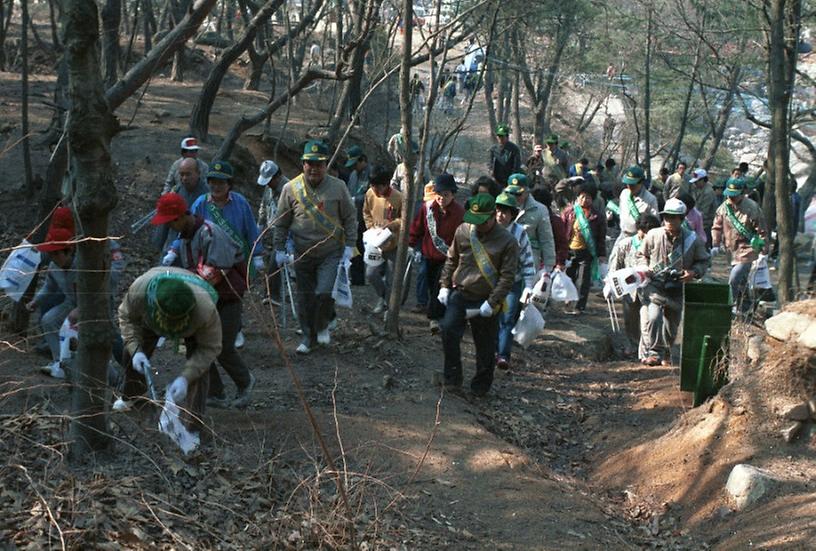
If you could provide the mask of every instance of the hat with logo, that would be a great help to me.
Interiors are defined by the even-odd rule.
[[[176,193],[171,192],[160,196],[157,202],[156,209],[156,213],[150,221],[151,225],[161,225],[175,220],[186,213],[188,210],[188,206],[184,198],[180,195]]]
[[[458,188],[455,179],[453,175],[447,173],[443,173],[435,177],[434,182],[434,186],[433,191],[438,194],[444,192],[449,191],[456,194]]]
[[[261,165],[257,181],[258,185],[264,186],[268,184],[280,171],[279,167],[274,161],[270,160],[265,160]]]
[[[497,136],[508,136],[510,133],[510,129],[508,125],[503,123],[502,123],[497,126],[496,133]]]
[[[187,137],[182,140],[180,146],[182,150],[196,151],[201,149],[196,138],[194,137]]]
[[[623,185],[631,186],[636,185],[642,183],[645,178],[645,174],[642,168],[637,165],[633,165],[627,169],[622,178]]]
[[[44,241],[36,247],[38,251],[45,252],[52,252],[69,249],[73,247],[72,241],[74,237],[74,232],[66,228],[60,227],[52,227],[48,231]]]
[[[302,157],[301,158],[302,161],[328,161],[328,147],[324,142],[317,140],[310,140],[305,144]]]
[[[495,200],[495,206],[505,206],[514,209],[518,210],[518,206],[517,201],[515,196],[506,192],[501,192]]]
[[[463,218],[464,222],[477,225],[481,224],[489,220],[495,213],[495,201],[492,195],[485,193],[479,193],[468,200],[465,206],[465,213]]]
[[[209,168],[207,175],[207,179],[211,179],[230,180],[233,176],[234,173],[233,168],[229,162],[220,160],[216,160]]]
[[[678,198],[671,198],[666,201],[663,209],[660,213],[666,215],[685,216],[687,212],[687,208],[683,201]]]
[[[724,191],[723,195],[727,197],[734,197],[739,196],[743,194],[747,186],[745,179],[741,178],[737,178],[731,177],[726,182]]]
[[[690,183],[694,183],[708,176],[706,169],[698,168],[693,171],[692,176],[689,181]]]
[[[152,278],[147,287],[147,305],[148,325],[160,331],[163,335],[175,336],[185,332],[189,327],[192,312],[196,303],[194,293],[187,283],[174,274],[160,274]]]
[[[511,184],[506,187],[503,191],[505,193],[513,195],[519,195],[523,193],[524,192],[524,188],[518,185]]]
[[[514,173],[509,176],[507,181],[507,185],[511,186],[515,186],[524,188],[528,188],[528,183],[527,176],[523,173]]]
[[[346,150],[346,154],[348,158],[345,164],[345,168],[352,168],[358,161],[360,157],[364,155],[362,148],[356,145],[350,147]]]
[[[559,138],[557,134],[551,134],[547,136],[545,143],[549,145],[550,144],[558,144]]]

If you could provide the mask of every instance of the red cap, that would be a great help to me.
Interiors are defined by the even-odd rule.
[[[176,193],[170,193],[163,194],[158,200],[156,208],[156,213],[150,221],[151,225],[161,225],[175,220],[187,212],[188,207],[184,198]]]
[[[189,137],[185,138],[181,141],[181,150],[187,150],[196,151],[200,149],[196,137]]]
[[[71,209],[67,207],[59,207],[54,210],[52,215],[50,227],[49,229],[61,228],[68,229],[73,234],[75,231],[75,225]]]
[[[37,246],[37,249],[42,252],[52,252],[61,250],[70,249],[73,247],[72,241],[74,237],[74,232],[66,228],[60,227],[52,227],[49,230],[43,243]]]

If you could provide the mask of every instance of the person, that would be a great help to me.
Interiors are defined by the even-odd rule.
[[[347,160],[345,164],[345,168],[351,170],[347,183],[351,196],[355,203],[361,207],[368,188],[371,170],[367,157],[360,147],[355,145],[350,147],[346,150]]]
[[[187,157],[182,159],[178,166],[177,171],[179,184],[164,193],[172,191],[182,196],[188,205],[193,204],[199,197],[208,193],[209,189],[207,185],[206,172],[202,174],[200,171],[202,165],[206,168],[207,165],[192,157]],[[171,248],[172,244],[178,237],[178,233],[172,230],[167,225],[163,225],[156,228],[157,243],[163,256]]]
[[[548,208],[555,249],[555,253],[556,259],[555,264],[555,268],[563,271],[569,254],[569,248],[566,234],[561,217],[551,208],[553,199],[550,191],[545,188],[536,188],[531,192],[534,199]]]
[[[523,173],[517,173],[510,176],[507,183],[509,184],[505,191],[516,196],[519,212],[516,221],[523,226],[528,235],[533,251],[535,270],[543,269],[547,271],[551,270],[556,262],[555,245],[548,207],[535,200],[530,193],[527,178]]]
[[[414,74],[409,87],[411,103],[414,114],[419,114],[423,111],[425,102],[425,86],[420,78],[418,73],[414,73]]]
[[[533,154],[528,157],[525,163],[526,173],[530,175],[531,183],[531,187],[536,188],[545,185],[546,183],[543,177],[542,172],[544,167],[543,150],[543,145],[537,143],[534,147]]]
[[[636,254],[636,261],[639,266],[647,265],[650,281],[641,291],[641,299],[647,310],[643,334],[645,353],[642,363],[649,366],[663,364],[670,365],[671,349],[681,320],[684,284],[703,277],[710,263],[710,256],[703,243],[694,232],[681,227],[686,214],[686,207],[678,198],[667,199],[662,213],[663,225],[648,232]]]
[[[198,140],[194,137],[186,137],[181,141],[180,148],[180,158],[174,161],[169,170],[165,179],[162,190],[162,194],[180,189],[182,184],[179,169],[182,162],[188,158],[193,159],[197,165],[199,174],[206,175],[208,171],[208,167],[207,163],[197,157],[201,148],[198,143]]]
[[[212,285],[217,294],[216,308],[221,324],[222,340],[217,360],[234,382],[237,388],[235,399],[229,402],[225,394],[224,385],[214,363],[210,364],[207,403],[215,407],[227,407],[244,408],[249,404],[250,394],[255,384],[255,378],[249,371],[235,345],[236,336],[241,326],[242,298],[246,289],[247,267],[244,255],[240,247],[219,224],[204,218],[201,214],[193,214],[182,197],[174,192],[160,196],[155,215],[151,220],[152,225],[168,224],[179,233],[178,256],[182,268],[199,276]],[[212,169],[219,170],[220,162],[215,162]]]
[[[278,217],[275,225],[274,246],[277,265],[292,263],[293,259],[286,250],[287,237],[291,232],[295,250],[294,268],[298,284],[298,314],[303,340],[295,351],[301,354],[308,354],[316,344],[328,345],[331,340],[328,326],[334,313],[334,301],[331,295],[340,262],[350,261],[354,253],[357,236],[357,221],[356,210],[346,185],[340,180],[327,174],[328,146],[321,141],[312,140],[306,143],[301,158],[304,172],[284,185],[278,205]]]
[[[471,185],[470,191],[472,196],[483,193],[489,194],[495,198],[501,191],[497,182],[490,176],[482,175]]]
[[[498,340],[496,354],[496,367],[504,370],[509,369],[510,364],[513,340],[512,330],[519,317],[522,297],[529,297],[535,284],[536,271],[531,244],[524,227],[515,220],[519,213],[516,196],[503,192],[495,199],[496,211],[496,221],[510,232],[518,244],[519,254],[515,278],[511,289],[507,295],[499,319]]]
[[[569,169],[569,177],[579,176],[583,177],[586,181],[590,179],[590,168],[588,159],[584,157],[579,160],[578,163],[573,164]]]
[[[454,199],[458,188],[453,176],[444,172],[433,180],[433,197],[422,204],[410,228],[409,247],[420,250],[428,287],[428,295],[429,299],[427,313],[431,333],[436,334],[439,330],[439,323],[445,312],[445,308],[438,299],[440,276],[456,230],[463,221],[464,207]]]
[[[621,231],[618,239],[635,235],[636,231],[636,220],[643,212],[657,216],[658,212],[658,205],[656,197],[645,188],[645,173],[640,166],[635,165],[626,170],[622,178],[622,182],[626,187],[620,192],[619,209]]]
[[[706,247],[710,249],[711,245],[711,229],[718,205],[717,197],[709,181],[707,170],[700,168],[696,168],[693,172],[690,182],[692,189],[691,194],[695,201],[696,208],[700,211],[703,223],[703,227],[706,237]]]
[[[666,179],[663,194],[664,202],[671,198],[675,198],[682,193],[690,193],[690,188],[689,183],[686,181],[685,174],[687,167],[686,163],[683,161],[679,161],[673,174]]]
[[[599,279],[599,263],[603,263],[606,259],[606,218],[592,206],[598,189],[593,182],[585,182],[574,186],[575,202],[564,210],[562,217],[569,244],[571,264],[567,269],[566,274],[572,279],[579,291],[579,298],[570,313],[578,314],[585,310],[592,281]]]
[[[725,200],[717,209],[712,226],[712,256],[717,256],[724,248],[730,253],[732,267],[729,277],[732,298],[739,311],[744,314],[751,310],[753,305],[747,298],[748,278],[752,264],[760,254],[768,254],[768,239],[766,222],[760,206],[754,201],[745,196],[746,184],[745,179],[732,177],[727,180],[724,192]]]
[[[687,213],[683,223],[684,228],[689,229],[695,232],[704,244],[706,244],[706,234],[704,229],[702,215],[699,210],[696,209],[696,202],[690,194],[684,193],[680,193],[677,198],[681,200],[687,208]]]
[[[488,194],[477,194],[466,202],[463,223],[457,228],[440,277],[439,301],[446,309],[440,327],[444,356],[443,383],[448,390],[458,393],[463,381],[461,342],[467,321],[469,321],[476,350],[476,372],[470,384],[471,392],[476,396],[486,396],[493,382],[498,332],[499,313],[515,280],[518,257],[518,244],[511,234],[495,220],[495,199]]]
[[[403,197],[400,192],[391,188],[389,184],[391,173],[381,166],[374,166],[371,172],[370,187],[365,195],[362,213],[366,229],[379,228],[388,229],[391,233],[391,237],[379,247],[381,251],[384,262],[376,266],[366,266],[366,281],[371,285],[378,297],[378,300],[371,312],[377,314],[383,313],[387,308],[388,293],[393,275],[394,265],[399,234],[401,226],[401,214]]]
[[[724,180],[720,180],[712,185],[713,190],[715,194],[715,203],[718,208],[723,202],[725,198],[724,196],[725,182]]]
[[[113,411],[125,411],[132,407],[134,400],[146,392],[145,372],[152,369],[150,361],[160,336],[185,339],[186,358],[181,372],[168,386],[168,395],[179,406],[181,421],[189,430],[202,431],[209,384],[207,372],[211,364],[222,352],[222,325],[216,304],[218,300],[217,293],[206,281],[184,269],[176,267],[155,267],[140,276],[131,284],[118,310],[119,325],[123,335],[125,352],[125,373],[120,395],[113,404]]]
[[[666,197],[665,193],[666,189],[666,183],[669,177],[669,171],[667,167],[663,166],[659,170],[657,179],[651,179],[651,184],[648,190],[657,198],[658,204],[658,208],[662,210],[662,208],[665,203]]]
[[[636,350],[639,361],[647,358],[646,342],[641,336],[645,331],[645,322],[647,318],[646,308],[641,301],[638,293],[633,296],[627,294],[622,298],[624,325],[627,340],[624,348],[627,355]],[[610,256],[609,263],[609,271],[612,272],[626,268],[635,268],[637,264],[636,254],[640,248],[647,233],[651,230],[660,226],[659,218],[650,214],[641,214],[638,218],[636,223],[637,231],[636,235],[622,239]]]
[[[55,378],[63,379],[67,376],[60,364],[60,354],[59,331],[65,319],[70,315],[76,316],[77,307],[74,232],[64,227],[50,227],[43,242],[37,246],[37,250],[49,255],[49,262],[45,277],[45,283],[25,306],[30,313],[41,307],[40,328],[52,359],[49,364],[41,368],[42,372]]]
[[[511,174],[520,172],[521,163],[521,154],[518,146],[509,140],[510,128],[507,124],[502,123],[498,125],[495,133],[497,142],[491,148],[489,152],[488,169],[490,176],[503,188]]]
[[[264,160],[260,167],[257,184],[263,187],[263,193],[258,211],[257,220],[258,229],[261,235],[266,231],[270,242],[274,232],[274,226],[277,215],[277,205],[282,187],[290,180],[282,172],[279,166],[273,160]],[[264,300],[266,304],[278,305],[276,298],[280,296],[282,282],[281,269],[276,263],[273,255],[269,255],[266,266],[268,295]]]
[[[207,181],[210,192],[198,198],[190,209],[192,213],[216,224],[239,246],[248,265],[250,279],[263,270],[265,251],[263,245],[259,240],[260,233],[249,203],[242,194],[232,191],[232,181],[234,173],[232,165],[228,161],[215,160],[207,175]],[[241,321],[235,344],[237,348],[243,347],[245,341]]]
[[[552,168],[557,167],[559,175],[557,179],[568,177],[569,156],[563,149],[559,148],[559,138],[557,134],[550,134],[545,141],[546,149],[544,152],[544,164]]]

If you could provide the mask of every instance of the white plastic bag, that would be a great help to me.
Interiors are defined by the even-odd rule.
[[[159,430],[170,438],[173,442],[177,444],[184,454],[189,454],[200,446],[200,437],[198,433],[190,430],[185,427],[180,418],[180,410],[171,397],[168,390],[165,397],[165,403],[159,419]]]
[[[750,279],[749,283],[751,289],[772,289],[772,284],[770,280],[770,274],[766,255],[760,255],[757,260],[753,263],[752,270],[754,273],[754,277]]]
[[[649,280],[644,271],[645,268],[640,269],[631,267],[627,267],[609,273],[605,279],[605,283],[604,292],[605,296],[613,295],[616,298],[621,298],[627,294],[634,299],[637,289],[646,284]]]
[[[515,341],[524,348],[530,345],[541,332],[544,328],[545,322],[540,310],[532,303],[525,306],[521,313],[518,321],[512,331]]]
[[[577,289],[570,278],[563,271],[557,270],[552,274],[552,278],[550,296],[551,299],[557,302],[572,302],[577,301],[579,297]]]
[[[370,228],[363,233],[363,239],[364,245],[369,245],[372,247],[381,247],[391,237],[392,233],[388,228]]]
[[[530,303],[534,305],[543,312],[547,312],[546,311],[551,292],[551,283],[552,281],[549,273],[545,271],[542,271],[540,276],[533,288],[531,296],[529,297]],[[527,298],[523,296],[523,300]]]
[[[353,302],[349,275],[350,261],[343,262],[341,261],[338,265],[337,273],[332,292],[332,297],[335,301],[335,305],[346,308],[352,308]]]
[[[61,362],[72,359],[75,353],[71,350],[71,341],[78,338],[78,327],[70,322],[67,316],[60,329],[59,334],[60,355],[59,359]]]
[[[35,249],[27,240],[23,240],[19,247],[13,250],[0,269],[0,287],[13,301],[18,302],[26,291],[30,284],[36,272],[41,260],[40,252]]]

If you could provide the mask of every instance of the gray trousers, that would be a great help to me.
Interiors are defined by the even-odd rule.
[[[628,296],[623,297],[622,301],[625,332],[630,342],[637,345],[638,355],[638,359],[643,359],[648,356],[650,346],[649,335],[647,326],[648,314],[648,307],[641,302],[640,296],[636,295],[634,301]]]
[[[234,382],[239,391],[247,387],[250,382],[250,372],[239,353],[235,347],[235,338],[242,326],[242,301],[238,300],[227,301],[219,300],[217,306],[222,328],[222,352],[217,356],[217,360]],[[209,396],[222,397],[224,393],[224,385],[217,368],[213,362],[209,370]]]
[[[326,329],[334,313],[334,301],[331,295],[337,273],[338,266],[342,256],[341,250],[337,250],[322,257],[315,257],[308,255],[298,258],[294,266],[297,282],[298,317],[305,342],[310,346],[315,346],[317,333]]]
[[[733,300],[739,311],[745,313],[751,310],[752,306],[752,301],[748,292],[749,288],[748,283],[752,262],[741,262],[733,265],[729,277],[729,283]]]
[[[53,361],[59,360],[60,356],[59,330],[73,307],[65,302],[63,302],[47,310],[42,316],[40,320],[40,325],[43,335],[43,337],[49,348]]]
[[[370,266],[366,265],[366,280],[373,289],[378,297],[382,298],[386,298],[387,294],[390,289],[394,268],[394,264],[396,256],[396,249],[382,254],[384,262],[378,266]]]
[[[643,337],[647,341],[644,343],[646,356],[662,356],[669,353],[678,331],[682,315],[682,288],[668,290],[658,289],[650,284],[644,291],[643,296],[646,309]]]

